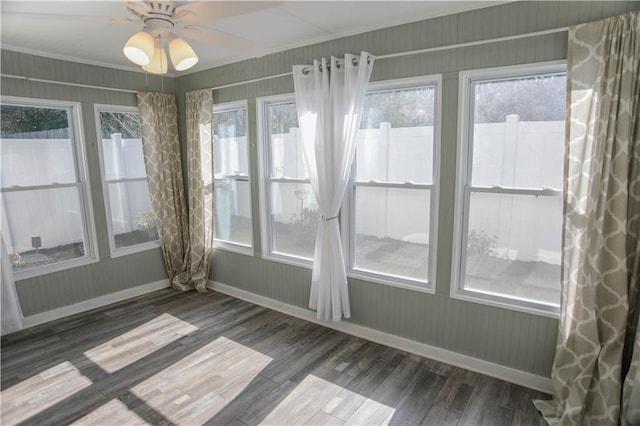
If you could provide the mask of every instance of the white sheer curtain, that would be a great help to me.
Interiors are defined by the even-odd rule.
[[[298,118],[301,131],[304,155],[313,191],[322,216],[316,239],[311,287],[310,308],[317,310],[317,319],[340,321],[341,317],[350,318],[350,308],[345,265],[342,248],[338,217],[356,147],[356,137],[360,124],[363,101],[373,66],[373,56],[363,51],[359,56],[347,54],[344,58],[331,57],[329,64],[325,58],[314,61],[313,65],[299,65],[293,67],[293,74]]]
[[[3,335],[17,331],[23,328],[22,315],[16,293],[12,270],[4,240],[0,235],[1,245],[1,254],[2,258],[1,271],[1,324],[1,334]]]

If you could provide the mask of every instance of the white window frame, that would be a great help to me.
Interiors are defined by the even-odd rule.
[[[431,294],[435,293],[435,284],[437,257],[437,244],[440,168],[440,145],[442,76],[440,74],[410,78],[387,80],[370,84],[366,94],[382,91],[401,90],[431,86],[435,89],[434,124],[433,183],[429,184],[421,184],[410,182],[393,182],[355,181],[355,158],[341,213],[341,228],[347,266],[347,277],[365,280],[370,282],[424,292]],[[426,281],[355,268],[355,187],[418,189],[430,189],[429,259],[428,274]]]
[[[355,182],[352,177],[348,184],[348,190],[342,205],[340,215],[341,236],[345,253],[345,259],[348,263],[347,277],[365,280],[370,282],[434,294],[435,290],[437,255],[439,190],[440,170],[440,146],[442,75],[431,75],[414,78],[396,79],[370,84],[370,90],[375,91],[399,89],[409,89],[413,87],[434,86],[435,92],[435,106],[433,169],[433,184],[419,184],[407,182],[387,183]],[[431,203],[429,255],[429,272],[427,281],[419,281],[408,278],[361,270],[353,268],[353,254],[354,248],[352,232],[355,228],[352,224],[353,219],[351,213],[354,209],[355,198],[352,194],[354,186],[376,186],[424,189],[430,189]],[[285,177],[279,178],[271,177],[270,136],[266,114],[267,107],[273,104],[295,102],[295,95],[291,93],[257,98],[256,103],[258,130],[259,188],[262,258],[312,269],[312,261],[301,257],[271,251],[273,239],[270,206],[270,188],[272,183],[295,183],[310,184],[310,179]]]
[[[256,99],[259,170],[259,198],[261,226],[261,236],[262,258],[311,269],[313,262],[306,258],[288,254],[279,253],[272,250],[273,244],[273,232],[271,220],[270,193],[271,183],[293,183],[310,184],[310,180],[306,178],[291,178],[285,177],[277,178],[271,177],[271,147],[269,123],[266,117],[267,106],[274,104],[295,102],[295,93],[261,97]]]
[[[558,73],[566,73],[566,61],[553,61],[549,62],[462,71],[459,75],[458,123],[458,137],[454,218],[454,233],[452,259],[451,287],[450,294],[453,298],[554,318],[559,317],[559,302],[555,305],[502,295],[485,293],[464,289],[463,275],[466,259],[464,251],[467,245],[467,232],[470,198],[472,192],[479,192],[515,195],[562,196],[562,190],[559,191],[547,188],[529,188],[471,187],[470,174],[472,147],[472,126],[471,119],[474,106],[471,91],[472,82],[477,81],[508,79]]]
[[[108,186],[112,183],[148,182],[148,176],[136,178],[112,179],[107,181],[104,160],[104,156],[102,144],[102,140],[100,116],[100,112],[130,112],[139,113],[139,108],[132,106],[113,105],[103,104],[95,104],[94,107],[100,168],[105,211],[106,217],[109,240],[110,254],[112,258],[129,255],[140,252],[155,249],[161,246],[159,239],[147,242],[119,248],[116,246],[112,220],[111,205]]]
[[[250,151],[251,143],[249,131],[249,110],[247,100],[236,101],[216,104],[213,105],[213,114],[217,113],[235,111],[245,109],[247,124],[246,122],[247,131],[246,135],[247,141],[247,174],[242,174],[226,175],[215,173],[215,160],[212,164],[214,176],[214,189],[216,180],[233,180],[241,182],[246,182],[249,186],[249,191],[251,191]],[[215,235],[215,225],[214,228],[214,249],[220,249],[246,255],[253,256],[254,252],[253,241],[253,205],[251,196],[249,202],[251,216],[250,214],[251,232],[251,243],[247,245],[242,243],[219,239]],[[215,145],[215,139],[211,142]],[[214,131],[212,127],[212,138]]]
[[[83,128],[81,104],[77,102],[7,96],[1,96],[0,101],[2,105],[67,109],[70,122],[70,131],[74,147],[74,162],[77,182],[64,184],[54,183],[47,185],[5,188],[0,189],[2,193],[27,191],[39,189],[64,188],[69,188],[73,187],[78,189],[79,201],[81,211],[84,240],[83,242],[85,255],[83,257],[13,272],[16,281],[35,277],[94,263],[99,261],[96,232],[90,183],[89,179],[85,143],[82,130]]]

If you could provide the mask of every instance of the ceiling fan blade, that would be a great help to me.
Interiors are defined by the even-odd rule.
[[[151,7],[147,3],[143,1],[126,1],[126,6],[129,11],[138,16],[143,17],[147,15],[147,13],[151,11]]]
[[[3,12],[4,15],[9,15],[17,17],[48,20],[69,21],[98,22],[102,22],[124,24],[139,24],[141,20],[117,17],[92,16],[84,15],[60,14],[34,13],[20,12]]]
[[[255,12],[262,10],[276,7],[283,3],[281,1],[195,1],[176,8],[176,18],[179,22],[190,23],[200,23],[215,19],[230,17]]]
[[[107,18],[107,21],[110,22],[120,24],[139,24],[143,22],[141,19],[120,18],[114,18]]]
[[[256,57],[264,56],[268,51],[264,48],[259,46],[245,39],[217,30],[200,26],[187,26],[175,32],[181,34],[188,38],[204,43],[214,45],[224,49],[238,52]]]

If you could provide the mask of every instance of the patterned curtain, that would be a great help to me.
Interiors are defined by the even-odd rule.
[[[213,247],[213,236],[214,204],[212,127],[213,110],[212,90],[203,89],[186,93],[186,122],[188,157],[189,228],[191,247],[190,265],[191,281],[197,289],[206,288],[210,263]]]
[[[170,94],[150,92],[139,92],[137,96],[141,123],[141,131],[145,165],[148,178],[149,191],[153,209],[156,215],[156,222],[166,269],[172,286],[182,291],[193,289],[190,280],[189,260],[190,256],[189,233],[183,182],[180,149],[177,128],[177,109],[174,95]],[[202,292],[207,289],[197,289]]]
[[[557,348],[552,374],[555,398],[551,401],[535,401],[536,405],[550,424],[603,425],[631,424],[639,403],[637,377],[637,349],[628,375],[623,360],[626,333],[627,351],[631,355],[634,339],[638,348],[638,337],[633,328],[640,276],[640,64],[640,17],[637,11],[620,16],[573,27],[569,30],[567,140],[565,164],[565,186],[561,315]],[[621,411],[621,399],[627,403]],[[623,381],[627,377],[623,396]]]

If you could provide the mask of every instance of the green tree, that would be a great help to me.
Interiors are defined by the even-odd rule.
[[[237,137],[247,136],[247,113],[246,109],[240,109],[238,110],[224,111],[215,113],[213,122],[214,130],[214,134],[222,138]]]
[[[104,111],[100,113],[100,121],[102,138],[109,139],[113,133],[121,133],[123,138],[128,139],[140,138],[140,124],[138,112],[118,112]]]
[[[298,122],[296,106],[295,102],[287,102],[289,103],[276,104],[270,105],[269,109],[270,121],[272,128],[271,130],[273,134],[288,133],[291,128],[298,127]]]
[[[565,101],[558,102],[559,99],[564,100],[566,95],[566,75],[551,75],[507,80],[486,81],[475,83],[474,118],[475,123],[487,123],[506,122],[506,115],[517,114],[521,121],[561,121],[565,119]]]
[[[394,90],[375,92],[366,95],[363,107],[363,115],[360,128],[365,129],[379,128],[381,122],[389,122],[393,128],[406,127],[410,127],[433,126],[435,119],[434,103],[435,91],[433,87],[423,87],[404,90]]]
[[[5,105],[0,105],[1,127],[1,132],[4,137],[9,137],[13,134],[30,133],[51,130],[68,129],[69,125],[68,115],[68,111],[64,109],[49,108],[25,106]]]

